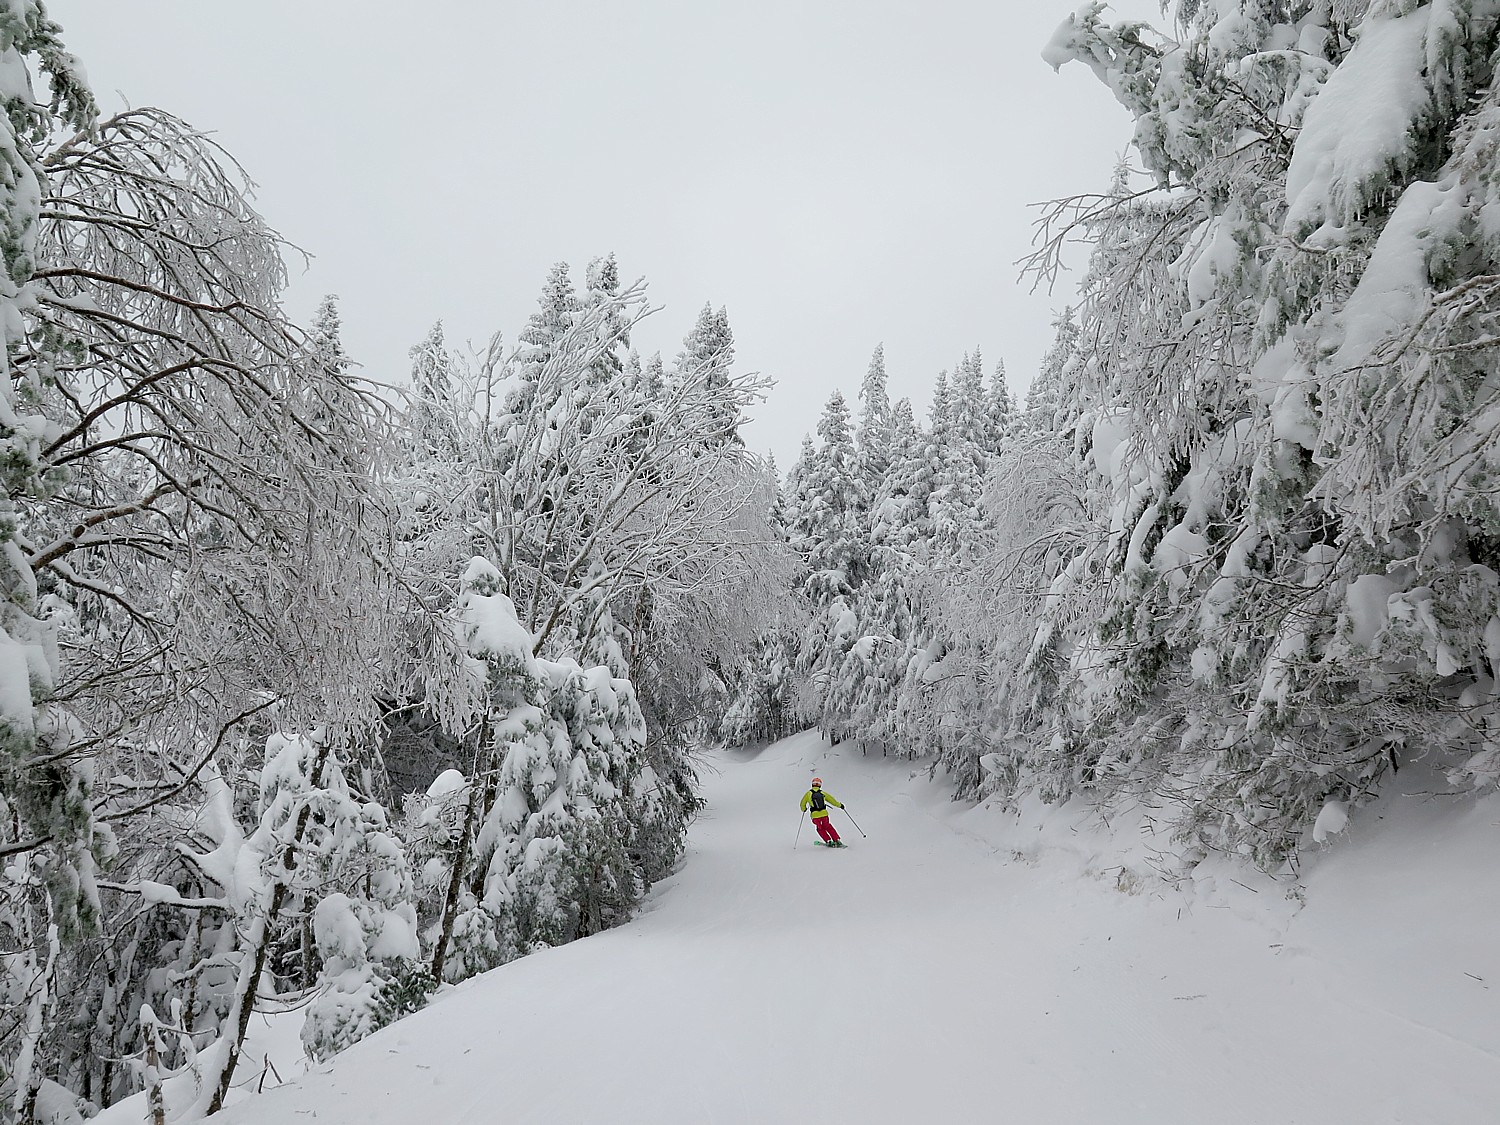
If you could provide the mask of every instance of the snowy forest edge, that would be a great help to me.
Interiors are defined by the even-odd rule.
[[[836,394],[785,479],[746,451],[738,427],[767,383],[737,370],[727,311],[706,306],[670,363],[629,349],[647,294],[606,256],[578,284],[560,264],[516,341],[458,353],[435,325],[400,388],[367,381],[343,349],[334,298],[304,330],[281,312],[287,247],[249,204],[246,175],[209,137],[160,109],[103,118],[40,1],[20,0],[0,13],[6,67],[0,298],[7,343],[0,582],[0,1105],[18,1122],[70,1121],[143,1090],[159,1120],[191,1120],[222,1106],[257,1002],[307,1003],[306,1050],[322,1059],[475,973],[621,922],[678,859],[697,803],[695,761],[706,747],[764,742],[815,724],[830,739],[940,769],[965,800],[1153,808],[1173,846],[1162,874],[1178,878],[1218,852],[1294,879],[1303,848],[1332,838],[1395,770],[1423,758],[1462,796],[1500,782],[1500,525],[1495,508],[1497,295],[1500,2],[1485,0],[1181,0],[1168,31],[1107,20],[1091,2],[1063,22],[1044,57],[1089,67],[1135,120],[1133,159],[1106,189],[1047,206],[1029,272],[1045,284],[1080,242],[1089,265],[1022,406],[975,352],[939,376],[928,418],[887,397],[884,353],[877,347],[853,409]]]

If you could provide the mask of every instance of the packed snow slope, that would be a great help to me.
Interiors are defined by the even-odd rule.
[[[763,750],[718,758],[682,871],[658,887],[639,919],[612,932],[521,960],[474,980],[297,1081],[227,1110],[225,1125],[412,1125],[843,1123],[1245,1123],[1493,1125],[1500,1115],[1500,802],[1397,794],[1363,815],[1306,870],[1306,905],[1287,897],[1286,887],[1228,865],[1173,888],[1138,880],[1127,867],[1097,869],[1102,835],[1065,809],[1041,821],[957,805],[909,764],[867,759],[806,734]],[[799,800],[814,772],[849,806],[868,838],[835,810],[848,850],[817,848],[805,823],[795,847]]]

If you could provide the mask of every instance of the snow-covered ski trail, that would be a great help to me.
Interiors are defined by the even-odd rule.
[[[1269,1125],[1478,1125],[1495,1120],[1500,1050],[1462,1025],[1432,1026],[1375,1002],[1315,948],[1300,948],[1264,921],[1162,895],[1128,894],[1046,863],[1023,863],[957,830],[962,812],[904,763],[869,760],[805,734],[759,752],[718,758],[683,870],[657,888],[642,915],[628,926],[502,967],[355,1047],[297,1083],[243,1102],[224,1115],[229,1125],[409,1125],[758,1124],[815,1120],[832,1125],[947,1122]],[[834,857],[796,837],[800,798],[813,771],[849,806],[869,836]]]

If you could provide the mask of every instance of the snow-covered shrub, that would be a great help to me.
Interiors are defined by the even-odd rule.
[[[374,1031],[410,1007],[426,972],[420,962],[414,885],[403,844],[389,827],[383,807],[357,799],[350,790],[335,755],[326,755],[318,789],[304,792],[309,814],[299,845],[303,853],[297,874],[313,904],[311,922],[318,963],[317,995],[309,1009],[302,1038],[310,1054],[321,1059]],[[262,774],[263,801],[272,786],[278,797],[309,778],[301,767],[285,772],[287,759],[295,757],[305,764],[314,738],[288,739]]]
[[[371,900],[356,900],[338,891],[320,900],[312,913],[315,938],[322,963],[322,989],[309,1008],[301,1038],[310,1056],[321,1061],[398,1018],[422,1007],[436,985],[425,963],[418,959],[417,939],[409,902],[393,910],[381,907]]]
[[[443,978],[457,981],[544,945],[555,945],[593,933],[627,918],[646,888],[669,869],[681,847],[681,821],[646,758],[647,728],[632,684],[603,665],[585,669],[572,660],[546,660],[532,655],[533,639],[519,623],[513,603],[499,589],[499,572],[477,557],[466,566],[456,613],[458,630],[483,707],[481,769],[472,798],[466,797],[472,841],[440,857],[433,876],[448,879],[448,896],[433,933],[443,950]]]
[[[646,731],[630,682],[613,678],[606,668],[583,669],[572,662],[539,662],[541,706],[517,708],[495,728],[506,748],[498,779],[495,809],[481,836],[487,846],[493,841],[484,898],[486,905],[509,918],[523,949],[538,944],[557,944],[597,931],[629,915],[649,873],[632,860],[629,849],[638,831],[647,831],[659,799],[637,792]]]

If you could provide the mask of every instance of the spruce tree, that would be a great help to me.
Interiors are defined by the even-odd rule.
[[[546,413],[552,409],[559,394],[563,373],[549,369],[561,342],[577,322],[580,305],[572,283],[568,263],[558,262],[550,269],[538,300],[539,309],[532,314],[520,336],[516,365],[518,380],[507,395],[506,408],[512,415],[534,410]]]
[[[986,453],[998,453],[1011,434],[1016,420],[1016,411],[1013,398],[1008,386],[1005,362],[1001,360],[996,363],[986,396]]]
[[[1034,436],[1052,438],[1061,436],[1060,418],[1064,412],[1061,400],[1068,382],[1067,373],[1074,362],[1079,346],[1079,327],[1072,307],[1066,307],[1053,320],[1054,338],[1028,388],[1021,423],[1026,432]]]
[[[424,339],[409,350],[411,396],[406,429],[416,455],[448,460],[457,455],[459,438],[452,412],[455,405],[452,400],[455,391],[452,358],[445,344],[443,321],[437,320]]]
[[[798,511],[791,528],[794,540],[804,551],[811,573],[806,590],[816,603],[826,603],[834,597],[851,592],[865,576],[868,560],[862,525],[868,502],[859,470],[848,409],[842,394],[836,391],[830,398],[818,423],[819,445],[811,463],[800,468],[798,483],[801,494]]]
[[[725,395],[734,361],[734,339],[725,307],[714,310],[710,304],[705,304],[693,328],[684,340],[683,349],[676,361],[673,378],[677,384],[700,384],[721,397],[711,403],[706,427],[711,445],[743,444],[738,432],[742,421],[739,407]]]
[[[857,434],[857,447],[861,478],[867,495],[875,492],[889,467],[891,459],[892,425],[883,345],[878,345],[871,358],[860,392],[861,409]]]
[[[891,463],[876,492],[871,505],[871,533],[875,544],[910,548],[929,537],[931,528],[928,505],[934,481],[933,465],[928,456],[927,438],[917,425],[910,400],[902,397],[892,408]]]
[[[950,385],[949,373],[946,369],[939,372],[934,387],[932,400],[929,411],[929,420],[931,431],[935,439],[939,441],[945,440],[949,429],[953,423],[953,397]]]
[[[865,524],[868,502],[860,476],[847,405],[841,393],[832,394],[818,423],[819,445],[806,441],[795,472],[795,490],[788,515],[792,546],[801,554],[806,575],[802,589],[811,604],[812,617],[801,642],[799,670],[810,679],[825,729],[835,734],[840,720],[829,677],[857,636],[858,624],[853,608],[853,594],[869,572],[870,551]]]
[[[619,268],[613,253],[590,261],[586,277],[586,291],[581,303],[583,308],[606,307],[611,311],[601,328],[607,339],[607,346],[600,349],[595,364],[594,379],[605,383],[622,373],[625,365],[621,353],[629,348],[630,324],[618,301],[620,290]]]
[[[964,443],[979,451],[986,449],[989,443],[989,407],[983,384],[983,360],[977,348],[972,354],[965,355],[955,369],[951,390],[953,423],[952,436],[956,441]]]

